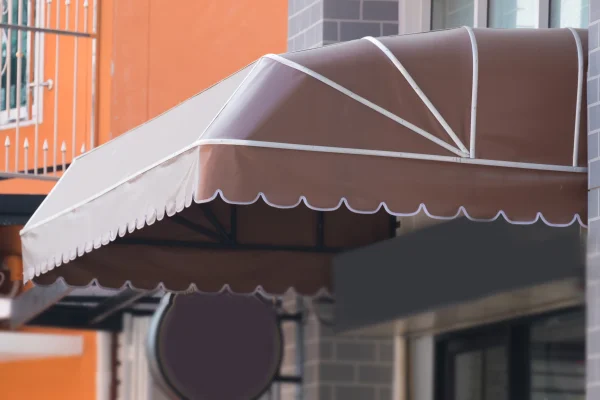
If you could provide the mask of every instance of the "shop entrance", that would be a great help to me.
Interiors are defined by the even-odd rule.
[[[531,318],[515,320],[483,328],[450,334],[439,337],[437,343],[437,400],[509,400],[513,399],[534,400],[585,400],[585,313],[583,309],[577,308]]]

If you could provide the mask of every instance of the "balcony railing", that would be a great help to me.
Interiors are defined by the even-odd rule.
[[[0,177],[14,177],[55,180],[63,172],[78,154],[94,147],[97,128],[97,86],[98,12],[99,0],[0,0],[0,137],[3,141],[4,151],[0,151]]]

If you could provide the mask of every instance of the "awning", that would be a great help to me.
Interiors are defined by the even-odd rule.
[[[25,280],[35,278],[44,285],[63,277],[70,285],[132,286],[151,289],[162,283],[167,289],[217,291],[228,285],[233,291],[250,292],[259,287],[276,294],[293,287],[304,294],[331,287],[331,256],[341,251],[380,241],[395,235],[395,217],[423,212],[434,218],[449,219],[464,216],[480,222],[502,218],[521,225],[540,221],[558,227],[586,221],[587,159],[585,89],[587,38],[586,30],[500,30],[463,28],[412,35],[365,39],[283,55],[267,55],[223,81],[147,123],[77,158],[22,231]]]

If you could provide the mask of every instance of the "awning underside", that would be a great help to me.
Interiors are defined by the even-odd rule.
[[[560,30],[486,30],[458,29],[417,35],[362,40],[280,56],[268,55],[229,78],[153,120],[77,159],[22,232],[25,279],[46,274],[37,280],[48,283],[62,276],[71,284],[86,285],[96,278],[102,286],[119,287],[128,281],[135,287],[152,288],[162,281],[171,290],[187,290],[192,283],[202,290],[215,291],[229,284],[235,291],[252,291],[258,286],[280,293],[290,287],[311,292],[330,285],[330,256],[336,252],[389,238],[392,217],[423,212],[442,220],[465,216],[478,221],[504,218],[510,222],[528,224],[541,220],[550,225],[565,226],[586,220],[586,128],[584,71],[588,31]],[[194,238],[189,221],[212,230]],[[175,248],[166,241],[196,242]],[[234,247],[226,235],[239,235]],[[219,216],[217,225],[206,209]]]

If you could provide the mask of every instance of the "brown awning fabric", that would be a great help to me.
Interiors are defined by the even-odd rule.
[[[364,39],[280,56],[267,55],[243,70],[151,121],[77,159],[22,232],[25,278],[48,284],[61,277],[72,285],[87,285],[95,279],[101,286],[120,287],[127,283],[147,290],[163,283],[167,289],[216,291],[226,287],[244,293],[260,287],[276,294],[291,288],[310,294],[331,286],[330,257],[338,252],[394,236],[395,217],[423,212],[434,218],[451,219],[459,216],[488,221],[501,217],[515,224],[540,221],[561,227],[586,220],[587,149],[584,76],[587,63],[587,30],[502,30],[462,28],[414,35]]]

